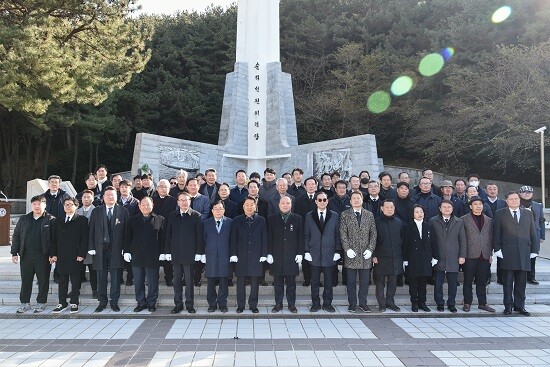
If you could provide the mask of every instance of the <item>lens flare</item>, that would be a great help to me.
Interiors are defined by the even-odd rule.
[[[432,76],[440,72],[444,65],[445,61],[442,55],[435,53],[424,56],[420,62],[418,70],[419,70],[420,74],[427,77]]]
[[[412,88],[414,83],[412,78],[408,76],[400,76],[392,83],[391,88],[391,93],[395,96],[401,96],[409,92]]]
[[[391,97],[389,93],[384,91],[377,91],[372,93],[367,102],[367,106],[370,112],[378,114],[387,110],[391,103]]]
[[[454,54],[455,52],[454,48],[450,47],[446,47],[448,48],[443,48],[440,53],[442,56],[445,62],[449,61]]]
[[[495,11],[492,16],[492,19],[491,17],[493,23],[500,23],[506,20],[511,14],[512,10],[510,6],[503,6]]]

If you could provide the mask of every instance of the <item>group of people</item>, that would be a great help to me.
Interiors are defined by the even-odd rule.
[[[486,286],[490,280],[493,255],[497,257],[497,281],[503,285],[505,314],[515,311],[528,316],[525,306],[526,283],[538,284],[535,275],[536,258],[545,233],[542,205],[532,200],[533,188],[524,186],[500,200],[496,183],[488,183],[483,190],[477,175],[470,175],[467,180],[443,181],[437,187],[433,182],[433,171],[425,169],[417,186],[412,188],[408,172],[400,172],[394,189],[392,175],[383,171],[375,181],[366,170],[344,181],[336,171],[305,179],[300,167],[277,178],[274,169],[266,168],[263,177],[240,170],[235,173],[235,186],[218,182],[215,168],[191,178],[183,169],[174,178],[159,180],[156,186],[150,174],[137,175],[132,182],[114,174],[109,181],[106,167],[101,165],[85,176],[86,189],[73,198],[60,188],[61,177],[49,176],[47,192],[32,198],[32,211],[19,220],[14,231],[11,251],[13,263],[20,263],[22,285],[18,313],[29,311],[33,279],[36,274],[39,289],[34,312],[42,312],[46,305],[51,267],[55,263],[55,278],[59,284],[59,303],[53,312],[78,312],[80,289],[88,266],[93,297],[100,301],[95,312],[101,312],[108,306],[117,312],[124,268],[127,272],[126,285],[135,285],[136,311],[155,311],[159,292],[159,267],[163,267],[166,284],[174,288],[174,314],[183,312],[195,313],[194,286],[200,286],[203,275],[207,280],[208,312],[228,312],[228,289],[236,275],[237,313],[245,312],[246,286],[250,285],[248,305],[250,311],[258,313],[259,285],[267,285],[264,274],[268,269],[274,280],[275,305],[271,312],[282,311],[285,293],[288,311],[296,313],[296,279],[302,266],[304,286],[311,287],[311,312],[322,310],[333,313],[333,287],[339,284],[339,264],[342,268],[342,283],[346,285],[350,312],[371,312],[366,302],[372,275],[379,312],[400,310],[394,300],[397,286],[408,283],[412,312],[429,311],[426,296],[427,283],[434,284],[434,300],[439,311],[457,312],[456,301],[459,271],[463,271],[463,311],[471,310],[475,283],[478,308],[490,312],[496,312],[487,302]],[[446,303],[443,285],[447,279]]]

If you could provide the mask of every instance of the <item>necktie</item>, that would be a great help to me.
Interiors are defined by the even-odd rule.
[[[518,223],[518,220],[517,211],[513,211],[513,216],[516,223]]]
[[[111,220],[112,216],[112,208],[108,208],[108,212],[107,215],[109,220]]]
[[[217,222],[216,220],[216,226],[219,233],[221,221],[219,219]]]
[[[70,221],[70,217],[68,216],[67,215],[65,223],[69,222]]]
[[[320,218],[319,218],[321,225],[324,225],[325,221],[324,220],[324,213],[322,212],[320,212]]]
[[[190,203],[191,205],[191,209],[193,206],[193,205],[195,197],[191,197]]]
[[[313,195],[309,195],[309,199],[312,200],[313,200]]]
[[[449,220],[450,219],[444,219],[445,223],[448,224]]]
[[[252,225],[253,220],[252,219],[250,216],[248,219],[247,217],[248,228],[250,229]]]
[[[360,224],[361,218],[361,213],[359,212],[355,212],[355,214],[357,218],[358,224]]]

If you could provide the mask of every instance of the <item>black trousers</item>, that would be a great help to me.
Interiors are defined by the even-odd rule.
[[[296,299],[296,275],[281,275],[279,276],[274,276],[274,281],[275,301],[276,305],[282,305],[283,301],[284,289],[286,283],[286,295],[288,306],[294,306]]]
[[[307,261],[302,261],[302,270],[303,274],[304,282],[311,282],[311,263]]]
[[[92,264],[84,264],[84,265],[81,270],[81,283],[84,282],[83,281],[86,277],[86,267],[88,268],[89,274],[89,279],[92,290],[93,291],[97,291],[98,287],[98,282],[97,273],[93,268]]]
[[[107,290],[108,276],[110,273],[110,283],[111,283],[109,295],[111,305],[118,305],[118,301],[120,297],[120,291],[121,285],[123,268],[119,268],[109,269],[110,260],[111,254],[111,250],[103,250],[103,259],[102,270],[97,270],[98,286],[98,297],[100,305],[107,305],[108,301],[107,294]]]
[[[20,265],[21,281],[22,281],[20,293],[20,303],[30,303],[34,278],[35,274],[38,284],[38,294],[36,299],[37,303],[47,303],[47,297],[49,289],[49,277],[51,269],[48,257],[44,257],[40,254],[28,253],[21,257],[20,258]]]
[[[124,270],[128,271],[127,272],[127,281],[132,281],[134,278],[133,271],[133,267],[132,269],[131,263],[125,262],[124,265]]]
[[[435,271],[434,299],[437,305],[444,305],[445,303],[444,299],[443,284],[446,276],[447,281],[448,293],[447,306],[455,306],[457,290],[457,286],[458,272]]]
[[[210,307],[227,307],[228,289],[228,278],[224,277],[208,277],[207,290],[207,301]],[[216,283],[220,282],[219,283],[218,291],[216,291]]]
[[[519,308],[521,309],[525,307],[525,294],[528,272],[519,270],[503,270],[503,292],[504,294],[503,301],[505,308],[510,309],[513,307]]]
[[[311,265],[312,272],[311,283],[311,292],[312,302],[313,306],[320,306],[320,293],[319,289],[320,279],[320,274],[322,270],[324,277],[323,302],[324,305],[331,305],[333,300],[333,266],[324,267]]]
[[[173,284],[174,290],[174,301],[175,305],[179,307],[183,307],[183,279],[185,278],[186,283],[185,290],[185,307],[194,307],[194,286],[191,279],[193,279],[194,265],[173,264],[174,278]]]
[[[376,296],[378,303],[380,307],[394,306],[395,304],[394,299],[397,287],[397,275],[383,274],[377,274],[375,279],[376,291]]]
[[[464,300],[464,304],[472,304],[473,298],[473,289],[472,285],[475,278],[476,292],[478,305],[483,305],[487,304],[486,286],[487,278],[487,272],[490,267],[489,261],[484,259],[466,259],[463,265],[464,279],[463,290]]]
[[[367,301],[368,289],[370,281],[370,269],[355,269],[345,268],[347,276],[347,287],[348,301],[349,305],[355,307],[357,304],[357,277],[359,277],[359,287],[358,296],[360,305],[367,305]]]
[[[530,259],[531,263],[531,270],[527,275],[527,280],[529,281],[531,281],[537,278],[535,276],[536,274],[535,268],[536,262],[536,257]]]
[[[81,272],[79,268],[78,270],[73,273],[69,274],[59,274],[59,284],[58,288],[59,298],[59,303],[65,306],[67,305],[68,287],[69,279],[71,283],[71,291],[70,304],[79,304],[79,300],[81,280]]]
[[[502,266],[502,259],[498,257],[497,258],[497,272],[496,270],[497,278],[497,282],[502,283],[503,283],[503,278],[502,273],[503,275]]]
[[[246,276],[237,276],[237,307],[241,308],[245,308],[246,298]],[[257,307],[258,302],[259,286],[259,281],[260,277],[254,276],[250,276],[251,285],[251,289],[250,294],[248,300],[249,307]]]
[[[137,304],[140,306],[146,306],[150,307],[155,306],[158,298],[159,290],[159,269],[158,265],[153,267],[133,267],[134,281],[135,296]],[[145,293],[145,279],[147,279],[147,296]]]
[[[189,280],[194,279],[194,283],[196,284],[200,282],[201,281],[202,273],[204,270],[204,264],[200,261],[196,261],[194,265],[194,278],[191,277],[187,278],[186,276],[186,285],[188,281]]]
[[[160,263],[163,268],[164,272],[164,278],[166,282],[173,282],[173,266],[171,261],[161,261]]]
[[[426,297],[427,293],[426,288],[427,282],[429,277],[426,276],[422,277],[411,277],[407,277],[409,284],[409,290],[410,300],[412,304],[426,304]]]

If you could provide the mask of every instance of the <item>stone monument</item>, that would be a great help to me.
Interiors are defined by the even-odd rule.
[[[213,167],[217,169],[219,181],[233,184],[235,170],[244,169],[249,173],[256,171],[262,174],[265,167],[273,167],[279,175],[296,167],[302,168],[306,176],[338,170],[344,179],[362,170],[368,170],[374,178],[382,169],[382,161],[378,158],[375,136],[371,134],[302,145],[298,144],[291,76],[281,70],[280,55],[279,0],[239,0],[235,70],[226,76],[226,80],[218,145],[209,144],[142,133],[137,134],[131,172],[135,173],[146,163],[155,174],[155,179],[172,177],[178,169],[184,169],[193,174]]]

